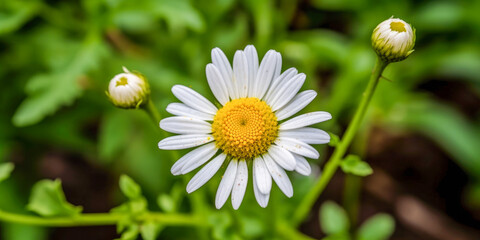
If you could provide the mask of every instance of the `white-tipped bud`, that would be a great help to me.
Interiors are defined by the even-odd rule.
[[[112,103],[116,106],[121,108],[134,109],[139,107],[147,103],[149,99],[150,91],[149,85],[145,78],[141,74],[135,73],[131,73],[127,68],[123,67],[124,73],[117,74],[110,82],[109,85],[107,95]]]
[[[372,36],[372,45],[374,49],[377,54],[383,61],[388,62],[395,62],[403,60],[406,58],[414,51],[413,48],[415,44],[415,32],[409,24],[402,20],[397,18],[391,18],[384,21],[377,26],[374,30]]]

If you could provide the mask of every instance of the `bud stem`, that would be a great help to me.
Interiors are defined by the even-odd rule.
[[[152,100],[150,99],[149,99],[147,104],[143,107],[142,107],[147,113],[154,122],[156,126],[160,123],[161,117],[161,116]]]
[[[296,211],[293,217],[293,223],[296,227],[302,222],[310,211],[313,205],[325,188],[333,176],[341,162],[361,123],[364,117],[369,104],[381,76],[388,63],[378,57],[368,84],[366,89],[363,94],[360,104],[356,111],[354,116],[346,131],[342,140],[340,141],[331,157],[325,165],[323,173],[312,188],[303,199]]]

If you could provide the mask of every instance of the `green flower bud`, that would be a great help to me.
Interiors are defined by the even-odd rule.
[[[402,20],[397,18],[391,18],[384,21],[377,26],[373,32],[372,37],[372,45],[375,51],[380,58],[387,63],[401,61],[405,59],[414,51],[413,48],[415,44],[415,32],[409,24]]]
[[[106,93],[110,100],[116,107],[130,109],[135,109],[146,104],[148,102],[150,94],[150,90],[149,85],[146,79],[141,74],[135,73],[131,73],[127,68],[123,67],[124,73],[117,74],[109,83],[108,91]]]

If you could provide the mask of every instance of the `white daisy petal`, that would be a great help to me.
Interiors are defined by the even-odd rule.
[[[226,157],[226,155],[222,153],[216,157],[204,166],[201,170],[196,173],[194,177],[190,180],[185,190],[189,193],[191,193],[195,191],[202,186],[212,178],[216,173],[222,165]]]
[[[288,81],[297,75],[298,72],[297,69],[293,68],[289,68],[279,76],[278,77],[273,79],[271,84],[264,98],[262,99],[265,100],[270,106],[271,100],[271,96],[279,90],[276,89],[284,83],[284,82]]]
[[[253,162],[253,177],[254,179],[255,177],[258,188],[262,194],[269,194],[272,186],[272,179],[263,159],[259,156],[259,157],[255,158]]]
[[[276,162],[267,155],[264,155],[264,160],[267,167],[273,179],[276,183],[282,192],[288,197],[292,197],[293,195],[293,188],[291,183],[285,171],[275,163]]]
[[[232,79],[233,73],[232,68],[227,58],[223,52],[223,51],[218,48],[214,48],[211,53],[212,61],[213,64],[217,67],[220,72],[227,87],[228,92],[230,98],[234,99],[238,98],[234,91],[234,89],[232,83]]]
[[[255,81],[249,85],[249,92],[248,97],[256,97],[262,99],[268,88],[272,80],[273,76],[275,72],[275,66],[277,62],[277,56],[275,50],[269,50],[265,55],[261,63],[257,73]]]
[[[193,150],[186,154],[174,163],[174,164],[171,169],[171,173],[174,175],[180,175],[182,169],[187,163],[191,162],[191,159],[197,160],[203,156],[208,155],[209,151],[211,151],[211,147],[207,145],[196,148],[196,149]]]
[[[180,85],[176,85],[172,87],[172,93],[180,100],[187,105],[199,111],[205,112],[206,113],[215,114],[218,110],[213,104],[200,94],[193,90],[185,86]]]
[[[265,154],[269,154],[272,159],[279,165],[286,170],[293,171],[295,168],[296,162],[292,154],[288,151],[283,148],[280,147],[275,145],[271,145],[267,153]]]
[[[279,137],[275,140],[275,144],[286,149],[287,150],[292,152],[309,158],[316,159],[320,156],[319,155],[318,151],[311,146],[301,141],[299,141],[295,139],[284,137]]]
[[[268,204],[269,199],[270,195],[270,193],[266,194],[261,193],[258,187],[256,180],[256,178],[253,178],[253,182],[254,194],[257,201],[259,205],[263,208],[265,208]],[[255,170],[253,170],[253,174],[255,175]]]
[[[239,50],[235,54],[233,62],[234,84],[233,84],[235,87],[239,98],[242,98],[247,97],[248,89],[248,85],[249,75],[247,58],[244,52]]]
[[[313,90],[308,90],[301,92],[295,96],[292,100],[283,107],[277,111],[276,112],[277,120],[280,121],[285,119],[295,114],[301,110],[306,106],[316,97],[317,93]]]
[[[167,106],[166,111],[174,115],[190,117],[202,120],[213,121],[214,115],[211,114],[198,111],[182,103],[171,103]]]
[[[245,54],[247,58],[248,66],[248,85],[253,84],[253,83],[255,80],[258,69],[259,63],[257,51],[253,45],[248,45],[244,50]],[[248,93],[247,91],[247,95],[248,97]]]
[[[179,135],[168,137],[160,141],[158,145],[159,148],[165,150],[170,150],[185,149],[190,148],[201,145],[213,141],[214,139],[212,135],[202,134],[190,134],[188,135]]]
[[[316,128],[304,127],[305,128],[301,128],[289,130],[285,130],[279,131],[279,137],[287,137],[295,139],[304,142],[308,144],[322,144],[329,143],[330,141],[330,135],[326,132],[322,130]]]
[[[295,76],[295,77],[278,87],[278,90],[274,93],[272,97],[271,102],[272,111],[275,111],[279,109],[289,102],[298,92],[304,83],[306,76],[306,75],[302,73]]]
[[[281,124],[280,123],[279,129],[282,130],[296,129],[311,125],[331,119],[332,117],[330,113],[321,111],[316,111],[318,112],[312,112],[301,115],[291,119]]]
[[[240,160],[238,164],[238,166],[235,180],[232,191],[231,197],[232,205],[235,210],[237,210],[241,204],[243,200],[247,185],[248,179],[248,168],[245,160]]]
[[[172,133],[183,134],[192,134],[207,133],[211,133],[212,131],[210,123],[195,118],[180,116],[172,117],[165,118],[160,121],[160,127],[164,130]]]
[[[280,53],[278,52],[276,52],[276,62],[274,76],[273,74],[273,79],[274,79],[280,76],[282,64],[282,58]]]
[[[198,152],[197,151],[196,156],[191,157],[189,161],[185,163],[181,170],[181,174],[186,174],[202,165],[213,157],[216,153],[218,149],[216,147],[215,143],[210,143],[198,148],[203,150]]]
[[[210,63],[211,64],[207,64],[206,69],[206,73],[207,81],[214,95],[221,104],[224,105],[229,101],[229,96],[227,87],[226,83],[221,75],[221,74],[215,65]]]
[[[224,174],[220,183],[216,194],[215,205],[217,209],[219,209],[224,205],[230,194],[236,177],[238,162],[237,160],[232,160],[229,164]]]
[[[295,154],[293,154],[294,157],[296,161],[296,164],[295,171],[302,175],[306,176],[310,175],[311,171],[311,167],[307,160],[302,156]]]

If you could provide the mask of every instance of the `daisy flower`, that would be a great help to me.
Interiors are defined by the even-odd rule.
[[[167,106],[167,111],[176,116],[163,119],[159,124],[162,129],[172,133],[181,134],[161,140],[158,145],[160,149],[170,150],[196,148],[183,156],[172,166],[171,171],[174,175],[186,174],[205,164],[187,184],[187,193],[193,192],[210,180],[225,162],[228,163],[216,193],[215,205],[217,209],[222,207],[230,195],[233,208],[238,209],[243,199],[248,181],[248,165],[252,168],[252,179],[255,198],[261,207],[267,207],[273,180],[287,197],[292,197],[293,193],[292,185],[285,171],[295,171],[304,175],[309,175],[311,171],[310,165],[305,158],[317,159],[320,155],[310,144],[321,144],[330,142],[330,136],[324,131],[306,126],[332,119],[328,112],[311,112],[286,120],[308,105],[316,96],[316,91],[308,90],[298,93],[307,76],[293,68],[281,73],[282,60],[280,53],[273,50],[267,52],[260,64],[256,50],[253,46],[249,45],[242,51],[236,51],[233,61],[233,69],[224,53],[218,47],[212,50],[212,62],[206,66],[206,75],[208,83],[215,97],[221,105],[220,109],[194,90],[181,85],[173,85],[172,92],[183,103],[172,103]]]

